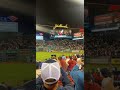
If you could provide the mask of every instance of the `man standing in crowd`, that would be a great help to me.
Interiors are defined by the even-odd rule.
[[[71,56],[70,55],[70,60],[68,62],[68,66],[69,64],[68,69],[70,72],[76,64],[76,61],[72,59],[74,58]]]
[[[71,85],[66,73],[62,68],[59,61],[57,62],[54,60],[47,60],[46,62],[42,64],[41,71],[41,78],[39,84],[37,86],[36,90],[74,90],[73,86]],[[58,84],[59,78],[62,82],[63,86],[59,86]]]
[[[84,67],[83,66],[84,64],[81,58],[80,57],[77,61],[77,64],[75,65],[70,73],[70,74],[73,79],[75,83],[75,90],[84,90]]]
[[[61,66],[66,73],[68,66],[65,60],[63,59],[61,58],[63,57],[58,57],[58,59],[60,62]]]

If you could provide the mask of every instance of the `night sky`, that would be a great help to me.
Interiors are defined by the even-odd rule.
[[[3,4],[6,4],[7,0],[1,0],[0,9],[1,13],[0,11],[0,17],[14,16],[18,18],[19,19],[15,22],[18,22],[19,32],[23,32],[30,33],[28,32],[33,33],[37,32],[36,31],[35,28],[36,30],[35,25],[35,6],[36,2],[33,0],[16,0],[16,2],[11,2],[7,4],[9,5],[4,5],[3,7]],[[13,5],[14,4],[16,5]]]
[[[46,24],[47,25],[62,24],[67,24],[72,28],[81,28],[79,27],[84,25],[84,5],[82,4],[77,3],[69,2],[69,0],[37,0],[36,9],[37,13],[36,11],[36,15],[37,21],[36,19],[37,24],[42,24],[42,25]]]

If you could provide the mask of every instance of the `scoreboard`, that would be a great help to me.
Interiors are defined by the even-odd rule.
[[[16,22],[0,22],[0,32],[18,32],[18,23]]]
[[[44,40],[43,33],[39,33],[41,32],[37,33],[36,34],[36,40]]]
[[[15,16],[0,16],[0,32],[18,32],[18,21],[17,23],[18,18]]]

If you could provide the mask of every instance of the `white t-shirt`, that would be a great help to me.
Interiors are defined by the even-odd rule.
[[[113,81],[112,78],[108,77],[106,79],[105,77],[102,81],[102,89],[100,90],[115,90],[113,85]]]

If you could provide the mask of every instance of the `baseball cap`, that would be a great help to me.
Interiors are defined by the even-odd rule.
[[[58,62],[55,62],[51,63],[43,63],[41,69],[41,77],[44,83],[49,84],[54,84],[55,83],[59,80],[60,76],[60,67]],[[53,80],[48,80],[51,79]]]

